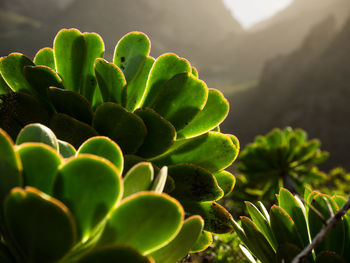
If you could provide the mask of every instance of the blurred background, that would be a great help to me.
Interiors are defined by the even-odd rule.
[[[252,141],[256,135],[266,133],[274,127],[282,128],[289,125],[295,128],[300,127],[307,131],[311,138],[319,138],[323,144],[323,149],[330,152],[330,159],[324,168],[328,169],[339,165],[350,169],[350,24],[350,0],[128,0],[0,0],[0,56],[4,56],[12,52],[20,52],[32,58],[40,48],[52,46],[54,37],[59,29],[64,28],[75,27],[84,32],[98,32],[105,41],[106,51],[105,58],[110,61],[117,41],[129,31],[142,31],[150,37],[152,44],[151,56],[158,57],[161,53],[172,52],[186,58],[198,69],[200,78],[207,82],[209,88],[216,88],[222,91],[230,103],[230,114],[222,126],[222,131],[236,135],[243,146]]]

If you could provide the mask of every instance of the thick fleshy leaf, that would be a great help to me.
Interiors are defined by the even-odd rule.
[[[184,222],[180,231],[176,237],[168,244],[160,249],[153,252],[149,255],[158,263],[175,263],[179,261],[187,255],[198,239],[200,235],[203,228],[204,222],[202,218],[198,216],[192,216],[194,217],[187,218]]]
[[[251,253],[245,246],[241,245],[239,245],[239,247],[244,255],[246,256],[251,263],[257,263],[257,262],[254,257]]]
[[[151,186],[153,180],[154,174],[154,170],[151,163],[145,162],[141,162],[131,168],[127,173],[123,179],[124,187],[124,191],[123,198],[127,197],[135,193],[148,190]]]
[[[168,121],[162,117],[154,111],[146,108],[135,110],[135,114],[139,116],[143,121],[146,126],[147,130],[147,134],[143,143],[141,147],[138,149],[137,154],[145,158],[150,158],[159,155],[163,153],[170,148],[173,144],[176,138],[176,132],[174,126]]]
[[[103,245],[105,246],[100,246],[90,251],[76,262],[79,263],[105,263],[109,262],[118,263],[128,263],[126,262],[135,263],[154,263],[153,259],[143,256],[135,249],[131,247],[124,245]]]
[[[308,230],[306,220],[306,216],[304,207],[301,202],[296,199],[287,189],[281,188],[279,194],[279,206],[285,210],[287,212],[294,222],[298,231],[301,235],[303,242],[303,247],[307,246],[309,243]]]
[[[2,212],[3,202],[6,196],[10,191],[13,188],[17,186],[21,186],[23,181],[21,174],[22,170],[22,167],[19,155],[14,149],[13,143],[9,136],[1,129],[0,130],[0,189],[0,208]]]
[[[277,262],[279,263],[290,262],[301,252],[301,248],[293,244],[288,243],[284,243],[279,246],[277,252]],[[306,259],[301,260],[302,263],[306,263],[311,262]]]
[[[114,53],[114,58],[113,63],[122,69],[126,79],[128,83],[132,81],[137,75],[144,63],[150,51],[150,42],[148,38],[144,33],[140,32],[130,32],[120,39],[116,46]]]
[[[41,123],[47,126],[49,118],[48,113],[44,107],[39,103],[39,101],[32,96],[25,93],[20,92],[12,93],[12,92],[8,94],[2,94],[0,97],[0,101],[1,105],[0,110],[0,127],[4,129],[11,137],[11,138],[15,139],[20,131],[26,124],[33,123]]]
[[[65,114],[59,113],[53,116],[50,121],[50,126],[49,126],[59,139],[71,143],[75,148],[79,148],[82,143],[91,137],[97,136],[98,134],[92,127],[83,122],[77,120]]]
[[[293,244],[299,247],[304,247],[303,244],[302,238],[294,222],[290,216],[285,210],[275,205],[271,207],[270,213],[271,229],[276,239],[278,244],[289,243]]]
[[[92,123],[93,112],[92,111],[91,106],[87,99],[78,93],[73,91],[65,90],[53,87],[50,87],[48,91],[48,95],[57,112],[66,114],[80,121],[90,124]]]
[[[30,59],[19,53],[11,53],[9,56],[0,58],[0,72],[3,78],[9,87],[14,91],[19,92],[19,91],[29,93],[31,92],[31,87],[26,79],[23,74],[23,70],[25,66],[34,66],[34,63]]]
[[[203,251],[209,247],[212,243],[213,239],[212,235],[210,232],[206,231],[203,230],[200,235],[196,242],[193,246],[190,251],[190,253],[195,253]]]
[[[84,64],[86,60],[87,50],[86,42],[82,33],[76,29],[63,29],[58,32],[55,38],[54,43],[54,54],[56,69],[57,73],[61,76],[64,82],[67,89],[73,91],[80,92],[84,83],[83,75],[84,73]]]
[[[60,167],[57,174],[57,178],[54,185],[54,195],[60,200],[68,206],[77,221],[79,237],[84,239],[88,237],[90,233],[104,218],[115,205],[122,196],[122,182],[118,170],[110,162],[103,158],[91,155],[79,155],[78,157],[71,159]]]
[[[176,75],[164,84],[163,88],[159,92],[154,104],[150,106],[158,113],[173,124],[176,130],[180,130],[186,126],[203,108],[206,103],[208,90],[206,84],[189,73],[181,73]]]
[[[188,125],[178,132],[178,138],[188,138],[196,136],[204,133],[211,130],[220,124],[226,117],[228,113],[229,109],[229,105],[228,101],[224,98],[223,94],[217,90],[213,89],[209,89],[208,94],[208,98],[204,107],[202,110]]]
[[[56,151],[50,147],[39,143],[26,143],[21,145],[16,149],[20,157],[23,168],[23,178],[25,186],[30,186],[34,187],[43,192],[49,195],[52,195],[53,185],[59,165],[61,165],[62,161],[60,157]]]
[[[204,229],[211,232],[219,234],[231,232],[233,229],[233,219],[229,212],[227,212],[225,208],[215,202],[200,202],[202,203],[194,202],[182,202],[186,212],[192,215],[200,215],[204,219],[205,223]]]
[[[76,153],[76,151],[74,147],[69,143],[61,140],[56,140],[58,141],[59,149],[59,153],[63,156],[61,157],[68,158],[74,156]]]
[[[194,67],[192,67],[191,71],[192,75],[194,75],[197,79],[198,77],[198,70]]]
[[[130,196],[123,200],[115,210],[111,214],[100,239],[100,244],[107,244],[112,243],[129,245],[135,248],[142,254],[147,254],[152,252],[167,244],[177,235],[181,228],[184,212],[180,204],[174,199],[164,194],[158,194],[150,192],[144,192]]]
[[[261,232],[257,227],[249,218],[245,217],[241,217],[241,221],[242,227],[246,236],[249,241],[249,245],[247,244],[246,244],[252,253],[263,263],[270,263],[275,262],[275,254],[272,248],[269,243]]]
[[[47,127],[41,124],[37,123],[33,124],[30,124],[24,127],[20,132],[17,137],[16,141],[16,145],[20,145],[27,142],[37,142],[45,144],[51,147],[57,151],[58,149],[58,142],[56,137],[54,133]]]
[[[165,188],[167,180],[168,174],[168,169],[165,165],[164,167],[162,167],[155,178],[151,188],[151,190],[157,193],[162,193]]]
[[[7,84],[3,78],[1,74],[1,71],[0,74],[0,95],[2,94],[6,94],[14,91],[12,91],[12,90]]]
[[[278,244],[274,236],[270,227],[270,223],[266,217],[251,203],[247,201],[245,202],[247,210],[252,220],[256,225],[258,228],[262,233],[269,243],[274,251],[276,251],[278,246]]]
[[[86,59],[84,65],[84,74],[83,78],[84,82],[80,93],[84,95],[89,102],[92,103],[95,90],[97,86],[96,76],[95,78],[94,64],[96,59],[103,57],[105,49],[103,40],[98,34],[94,33],[82,33],[85,40],[86,46]]]
[[[177,56],[177,55],[171,53],[165,54],[157,58],[152,67],[146,87],[146,90],[143,98],[142,107],[151,107],[155,101],[160,91],[162,90],[165,83],[177,74],[187,72],[191,72],[191,68],[190,63],[186,60]]]
[[[220,188],[224,191],[224,195],[223,197],[228,195],[233,191],[236,181],[235,176],[227,171],[223,170],[213,173],[213,174],[215,177]]]
[[[34,188],[26,187],[26,189],[14,188],[6,199],[4,211],[6,226],[11,236],[15,240],[17,245],[26,259],[26,262],[34,262],[51,263],[55,262],[65,255],[72,247],[76,241],[76,227],[72,216],[66,206],[59,201],[41,192]]]
[[[127,112],[123,107],[117,104],[113,103],[104,103],[97,108],[93,122],[93,127],[102,135],[107,136],[115,141],[121,148],[124,154],[128,154],[136,152],[138,148],[142,145],[147,133],[146,127],[141,118],[136,115],[132,113]]]
[[[317,254],[316,261],[314,262],[319,263],[346,263],[347,261],[338,254],[334,252],[330,251],[322,251],[322,252]]]
[[[98,84],[104,102],[114,102],[124,106],[126,91],[126,81],[124,76],[122,72],[116,65],[112,63],[108,63],[105,59],[97,59],[95,62],[95,71],[96,77]]]
[[[127,89],[127,98],[126,109],[132,112],[137,108],[138,108],[141,101],[143,97],[146,87],[146,86],[150,71],[155,61],[156,60],[152,57],[148,56],[145,61],[142,67],[139,71],[135,78],[130,82],[128,82]]]
[[[312,239],[319,233],[323,226],[325,221],[327,220],[337,212],[338,208],[336,204],[328,195],[318,194],[313,197],[311,204],[318,212],[317,214],[313,209],[309,209],[308,219],[309,221],[310,234]],[[319,245],[315,248],[316,254],[324,250],[327,250],[335,252],[341,255],[344,251],[345,231],[344,221],[340,220],[332,229]],[[324,218],[320,218],[321,215]]]
[[[35,95],[37,95],[41,100],[41,101],[45,99],[47,100],[47,91],[49,87],[55,87],[60,89],[64,89],[65,88],[61,78],[59,76],[55,71],[48,67],[44,66],[28,66],[24,67],[23,73],[28,82],[36,93]]]
[[[198,202],[207,201],[212,201],[220,199],[224,193],[218,185],[216,180],[213,174],[202,168],[191,164],[180,164],[174,165],[168,167],[168,172],[174,180],[175,184],[175,189],[170,194],[179,200]]]
[[[36,54],[34,58],[34,64],[40,66],[45,66],[55,70],[55,63],[53,50],[54,49],[46,47],[48,48],[43,48],[39,50]]]
[[[202,167],[212,172],[215,172],[223,169],[230,165],[235,159],[237,155],[237,150],[228,136],[215,132],[210,132],[200,136],[181,141],[177,144],[175,144],[170,148],[168,152],[161,156],[153,159],[152,162],[160,166],[182,163],[192,163]]]
[[[107,137],[100,136],[96,136],[87,140],[82,144],[78,150],[78,154],[91,154],[99,156],[104,158],[108,160],[115,165],[120,173],[121,175],[123,171],[123,154],[119,146],[113,141]]]

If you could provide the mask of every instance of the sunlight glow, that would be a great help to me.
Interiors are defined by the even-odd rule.
[[[241,23],[244,28],[248,28],[259,22],[260,22],[272,16],[278,12],[285,8],[293,2],[293,0],[223,0],[224,4],[230,9],[234,17]]]

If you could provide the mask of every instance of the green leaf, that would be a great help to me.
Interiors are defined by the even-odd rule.
[[[51,105],[48,98],[48,91],[49,87],[56,87],[61,89],[65,89],[63,83],[61,79],[55,71],[48,67],[44,66],[25,66],[23,72],[23,73],[28,82],[31,86],[33,91],[34,91],[36,96],[41,103],[50,111],[51,114],[54,110]]]
[[[155,61],[151,70],[147,84],[145,93],[143,97],[143,102],[140,104],[144,107],[150,107],[154,103],[156,98],[161,90],[162,90],[165,83],[177,74],[187,72],[191,72],[191,67],[188,61],[182,58],[180,58],[174,54],[170,53],[162,55]]]
[[[39,50],[36,54],[34,58],[34,64],[40,66],[45,66],[55,70],[55,63],[53,50],[54,49],[46,47],[48,48],[43,48]]]
[[[180,204],[174,199],[164,194],[158,194],[150,192],[145,192],[133,195],[123,200],[119,205],[111,214],[100,239],[100,244],[107,244],[111,243],[128,245],[133,247],[143,254],[148,254],[172,241],[181,229],[184,212]]]
[[[137,250],[131,247],[123,245],[103,245],[105,246],[100,246],[90,251],[77,261],[77,263],[94,263],[98,262],[103,263],[109,262],[118,263],[153,263],[154,261],[147,257],[142,256]]]
[[[220,171],[213,173],[217,181],[217,183],[224,193],[223,197],[227,196],[228,195],[233,191],[236,181],[235,176],[230,173],[227,171],[224,170]]]
[[[77,120],[65,114],[57,113],[51,118],[50,122],[50,126],[49,126],[59,139],[71,143],[75,148],[79,148],[82,143],[91,137],[97,136],[98,134],[92,127],[83,122]]]
[[[12,90],[7,84],[3,78],[1,74],[1,71],[0,73],[0,95],[3,94],[11,93],[13,92]]]
[[[176,199],[181,200],[198,202],[205,201],[212,201],[220,199],[223,195],[223,191],[221,189],[218,185],[215,178],[211,173],[204,169],[200,167],[194,165],[188,164],[180,164],[176,165],[168,166],[168,173],[171,175],[175,182],[175,189],[171,193]]]
[[[147,129],[147,134],[143,143],[141,147],[137,150],[137,155],[141,156],[145,158],[149,158],[154,157],[163,153],[170,148],[173,144],[176,138],[176,132],[174,126],[168,121],[162,117],[157,113],[151,109],[145,108],[135,110],[135,114],[139,116],[143,121]]]
[[[59,153],[63,156],[61,157],[68,158],[74,156],[76,153],[76,151],[74,147],[69,143],[61,140],[57,140],[59,145]]]
[[[304,247],[302,239],[300,234],[294,222],[290,216],[285,210],[275,205],[271,207],[270,212],[271,229],[276,239],[278,244],[289,243],[293,244],[299,247]]]
[[[338,254],[334,252],[330,251],[322,251],[322,252],[317,254],[316,261],[314,262],[319,263],[346,263],[347,261]]]
[[[5,198],[12,188],[17,186],[21,186],[23,181],[21,173],[22,171],[22,166],[19,155],[14,149],[13,143],[10,137],[0,128],[0,182],[1,180],[0,189],[0,211],[2,211],[3,203]]]
[[[281,244],[278,248],[277,255],[277,261],[278,263],[291,262],[301,251],[301,249],[297,246],[293,244],[287,243],[283,243],[285,244]],[[306,263],[310,262],[309,260],[305,259],[301,260],[302,263]]]
[[[24,127],[20,132],[17,137],[16,141],[16,145],[19,145],[28,142],[37,142],[45,144],[51,147],[57,151],[58,149],[58,144],[57,139],[54,133],[47,127],[41,124],[37,123],[33,124],[30,124]]]
[[[159,172],[155,178],[151,188],[151,190],[159,194],[161,194],[163,191],[166,185],[168,174],[168,168],[165,166],[161,168]]]
[[[204,219],[205,223],[204,230],[219,234],[231,232],[233,229],[233,219],[231,215],[227,212],[225,208],[215,202],[182,202],[186,212],[192,215],[200,215]]]
[[[94,94],[97,84],[94,68],[94,64],[96,59],[103,57],[105,49],[103,40],[98,34],[94,33],[82,33],[85,40],[86,46],[86,59],[84,65],[84,74],[83,78],[84,82],[80,93],[84,95],[89,102],[92,103]]]
[[[301,202],[296,199],[287,189],[281,188],[279,194],[279,206],[285,210],[289,215],[295,223],[296,227],[301,235],[303,242],[303,246],[301,247],[306,247],[309,243],[308,230],[307,226],[306,219],[305,209]]]
[[[324,221],[329,219],[331,216],[337,212],[338,208],[336,204],[329,196],[321,194],[317,194],[312,198],[311,205],[317,210],[319,214],[315,213],[314,209],[309,209],[308,219],[309,221],[310,234],[312,239],[319,233],[323,226]],[[315,250],[317,254],[324,250],[327,250],[335,252],[341,255],[344,251],[345,235],[344,237],[345,231],[344,220],[340,220],[332,229],[319,245],[318,245]],[[324,218],[322,219],[320,218],[320,214]]]
[[[141,32],[130,32],[123,37],[118,43],[115,49],[114,56],[114,64],[121,68],[123,72],[128,83],[132,81],[140,70],[149,54],[150,50],[150,42],[147,36]]]
[[[87,46],[84,37],[82,33],[76,29],[62,29],[57,33],[54,43],[54,56],[55,60],[56,70],[63,80],[67,89],[73,91],[80,92],[84,83],[84,77],[83,79],[84,69],[84,64],[86,60],[87,50]]]
[[[57,152],[50,147],[39,143],[26,143],[21,145],[17,149],[17,153],[19,154],[23,168],[23,173],[24,185],[32,186],[45,193],[52,196],[53,185],[59,165],[63,162]]]
[[[240,248],[242,252],[248,259],[251,263],[257,263],[255,259],[248,249],[244,246],[243,245],[239,245]]]
[[[6,226],[11,235],[24,256],[27,262],[33,262],[52,263],[56,262],[70,250],[76,241],[76,228],[74,220],[67,207],[57,200],[31,187],[26,187],[26,189],[14,188],[6,200],[4,210]]]
[[[116,166],[120,174],[122,174],[123,170],[123,154],[119,146],[113,141],[107,137],[100,136],[96,136],[87,140],[82,144],[78,150],[77,154],[91,154],[102,157],[108,160]]]
[[[84,240],[89,237],[90,233],[105,217],[121,198],[122,194],[122,182],[118,170],[110,162],[103,158],[91,155],[80,155],[77,157],[69,160],[59,168],[54,186],[54,195],[60,200],[68,206],[77,221],[79,238]]]
[[[211,244],[213,240],[212,234],[209,232],[203,230],[200,235],[196,242],[193,246],[190,251],[190,253],[195,253],[203,251],[207,249]]]
[[[186,126],[203,108],[206,103],[208,93],[206,84],[203,81],[199,80],[189,73],[181,73],[176,75],[164,84],[164,86],[159,91],[154,103],[151,106],[156,112],[172,123],[176,130],[180,130]]]
[[[210,132],[200,136],[181,141],[180,143],[174,145],[162,156],[152,159],[152,162],[160,166],[182,163],[192,163],[202,167],[211,172],[215,172],[223,169],[229,166],[233,162],[237,155],[237,150],[230,139],[230,137],[220,133],[214,132]]]
[[[146,88],[146,84],[149,76],[150,71],[155,61],[156,60],[152,57],[148,56],[145,61],[142,67],[139,71],[135,78],[130,82],[128,82],[127,89],[126,88],[127,94],[127,98],[126,109],[132,112],[137,108],[138,108],[142,100]]]
[[[157,262],[162,263],[174,263],[178,262],[187,255],[191,248],[195,244],[199,237],[203,228],[204,222],[199,216],[194,216],[186,219],[183,224],[181,229],[177,236],[168,244],[160,249],[153,252],[149,255]]]
[[[104,102],[114,102],[124,106],[125,103],[125,97],[126,81],[124,76],[121,70],[117,66],[112,63],[109,63],[103,59],[97,59],[95,62],[95,71],[96,77],[101,94]]]
[[[191,71],[192,75],[194,75],[197,79],[198,77],[198,70],[194,67],[192,67]]]
[[[7,94],[0,95],[0,101],[1,105],[0,110],[0,127],[4,128],[11,137],[11,138],[15,139],[22,128],[26,125],[30,123],[41,123],[47,126],[49,118],[48,112],[46,110],[35,98],[30,95],[21,92],[11,93]]]
[[[262,233],[269,243],[274,251],[276,251],[278,246],[277,242],[274,235],[271,230],[270,223],[260,211],[251,203],[247,201],[245,202],[247,210],[252,220],[256,225],[258,228]]]
[[[190,138],[207,132],[211,130],[220,124],[226,117],[228,113],[229,109],[229,103],[224,97],[222,93],[214,89],[208,89],[208,98],[204,107],[202,110],[188,125],[178,132],[178,138]]]
[[[90,124],[92,123],[93,113],[90,104],[87,99],[78,93],[73,91],[65,90],[53,87],[50,87],[48,91],[48,95],[57,112],[66,114],[80,121]]]
[[[31,87],[26,79],[23,74],[23,70],[25,66],[34,66],[34,63],[30,59],[19,53],[12,53],[6,57],[0,58],[0,72],[3,78],[9,87],[14,91],[19,92],[19,91],[29,93],[31,92]]]
[[[137,150],[142,144],[146,136],[147,131],[145,125],[140,117],[132,113],[127,112],[123,107],[117,104],[113,103],[104,103],[97,108],[93,122],[93,127],[102,135],[107,136],[115,141],[121,148],[124,154],[128,154],[136,152]]]
[[[241,223],[247,238],[250,241],[248,247],[253,254],[263,263],[270,263],[275,262],[275,254],[272,248],[269,243],[261,232],[257,227],[249,218],[245,217],[241,217]]]
[[[124,177],[123,181],[124,183],[124,191],[123,198],[127,197],[135,193],[148,190],[151,186],[153,179],[154,175],[154,171],[151,163],[147,162],[141,162],[131,168]]]

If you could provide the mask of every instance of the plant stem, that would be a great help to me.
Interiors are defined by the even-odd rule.
[[[341,209],[333,216],[327,220],[327,221],[319,233],[316,235],[311,244],[310,244],[293,259],[292,263],[300,263],[302,259],[303,259],[308,256],[308,254],[312,252],[313,249],[317,247],[327,235],[332,228],[334,227],[337,222],[341,220],[342,216],[344,216],[350,208],[350,196],[347,201]]]

